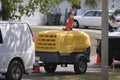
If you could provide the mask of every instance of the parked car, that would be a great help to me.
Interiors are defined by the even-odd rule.
[[[109,65],[113,64],[112,63],[113,58],[116,60],[120,61],[120,26],[118,29],[113,32],[109,33],[109,44],[108,48],[109,46],[109,52],[108,50],[109,54]],[[101,49],[102,51],[101,42],[101,38],[99,41],[99,45],[98,43],[97,48],[96,50],[98,55],[100,55],[101,58]]]
[[[83,27],[88,28],[90,26],[97,26],[95,27],[101,26],[101,18],[102,10],[92,10],[85,12],[83,15],[79,16],[80,15],[74,16],[74,27],[77,28],[80,26],[85,26]],[[109,20],[109,27],[110,29],[120,27],[120,14],[116,15],[115,18],[116,20],[115,21]],[[111,10],[109,10],[109,14],[107,15],[111,16],[115,11]]]
[[[0,74],[5,75],[6,80],[21,80],[23,73],[25,73],[29,70],[33,68],[33,64],[35,60],[35,51],[34,42],[34,38],[32,34],[32,32],[28,24],[20,22],[13,22],[3,21],[5,22],[0,22]]]

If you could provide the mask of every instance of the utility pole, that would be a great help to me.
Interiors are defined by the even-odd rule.
[[[109,63],[108,58],[109,60],[108,53],[108,0],[102,0],[102,43],[101,48],[102,46],[101,50],[102,48],[102,62],[101,67],[102,65],[101,74],[101,80],[109,80],[109,70],[108,61]]]

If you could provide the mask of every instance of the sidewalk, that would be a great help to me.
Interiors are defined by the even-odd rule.
[[[67,26],[31,26],[31,28],[45,28],[58,29],[62,29],[66,27]]]
[[[88,63],[88,67],[87,72],[96,72],[101,71],[101,65],[97,65],[95,64],[96,62],[96,57],[98,56],[90,56],[90,63]]]

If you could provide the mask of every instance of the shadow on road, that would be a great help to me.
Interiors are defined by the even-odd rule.
[[[77,75],[73,72],[66,71],[62,71],[60,72],[48,73],[44,72],[40,73],[32,73],[31,76],[34,77],[36,76],[34,75],[38,76],[39,74],[39,77],[48,77],[61,76],[73,75]]]

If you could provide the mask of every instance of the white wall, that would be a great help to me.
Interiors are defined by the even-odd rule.
[[[26,22],[30,25],[45,25],[45,15],[38,13],[40,12],[35,12],[35,14],[29,17],[28,17],[24,15],[21,19],[21,20]]]
[[[22,20],[27,22],[31,25],[45,25],[46,19],[45,15],[40,14],[38,11],[36,11],[34,16],[28,17],[24,16],[23,15]],[[67,12],[69,12],[71,8],[71,6],[67,1],[63,1],[62,3],[55,8],[52,9],[53,14],[54,13],[58,10],[60,10],[61,14],[62,12],[61,19],[62,20],[60,20],[62,24],[64,24],[65,18],[65,12],[67,8]],[[114,0],[107,0],[109,1],[109,9],[120,9],[120,0],[115,0],[113,1],[115,2],[111,2]],[[81,14],[88,10],[91,10],[94,9],[89,6],[87,6],[84,4],[85,0],[82,0],[81,5],[81,9],[78,10],[78,14]],[[98,5],[95,9],[102,9],[102,0],[100,0],[100,1]],[[112,8],[112,6],[114,3],[114,8]]]
[[[64,24],[64,22],[66,10],[67,8],[67,12],[69,12],[71,8],[71,5],[66,1],[64,1],[58,6],[61,10],[62,15],[61,16],[61,20],[59,20],[63,23],[61,24]]]
[[[110,0],[109,3],[109,9],[120,9],[120,0],[114,0],[114,3],[113,0]],[[114,7],[111,6],[114,5]]]
[[[33,15],[29,17],[28,18],[25,14],[21,19],[21,20],[26,22],[30,25],[44,25],[45,23],[45,15],[44,15],[39,12],[39,7],[34,13],[34,15]],[[22,0],[24,1],[23,4],[23,5],[28,4],[28,1],[30,0]]]
[[[41,14],[37,11],[36,10],[35,14],[29,17],[28,17],[24,15],[21,20],[26,22],[30,24],[31,25],[45,25],[46,21],[46,15]],[[71,6],[67,1],[63,1],[61,4],[54,8],[50,10],[52,13],[57,13],[55,12],[59,10],[61,13],[61,17],[60,21],[63,25],[64,23],[65,14],[66,8],[68,12],[71,8]]]
[[[66,12],[66,9],[68,13],[69,12],[71,8],[71,6],[67,1],[63,1],[62,3],[54,8],[53,8],[49,11],[54,14],[56,14],[56,12],[60,12],[61,13],[61,17],[60,21],[63,25],[64,24]]]

